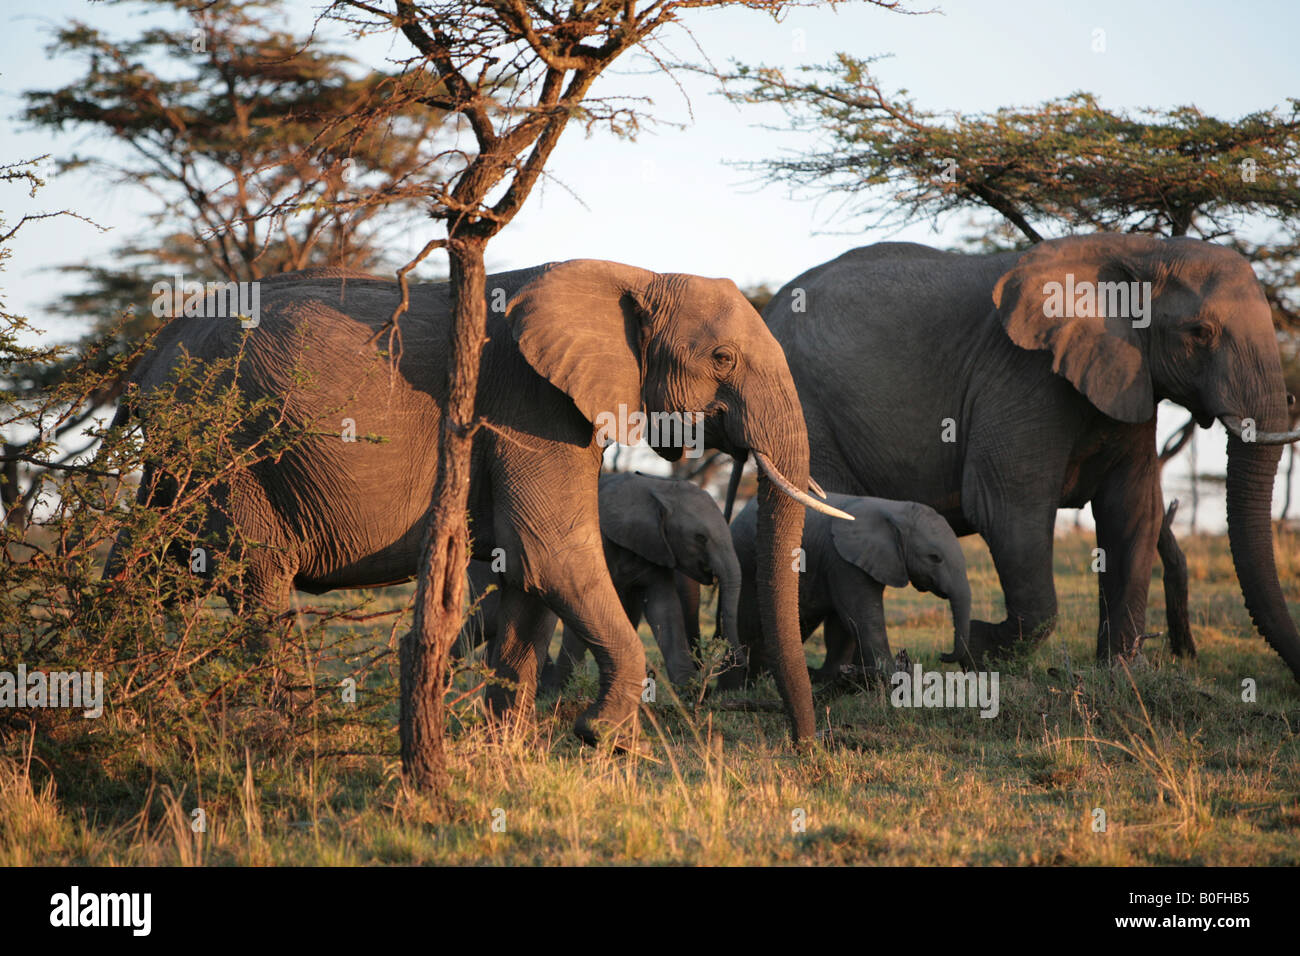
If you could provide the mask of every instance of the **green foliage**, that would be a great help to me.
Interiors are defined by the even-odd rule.
[[[1242,215],[1266,215],[1286,225],[1300,212],[1300,185],[1293,172],[1300,163],[1300,100],[1291,100],[1286,109],[1261,110],[1234,121],[1208,116],[1194,106],[1129,113],[1104,109],[1093,95],[1081,92],[1029,108],[1006,107],[984,115],[941,114],[921,109],[903,92],[885,95],[870,68],[875,61],[840,54],[830,66],[802,68],[794,79],[777,69],[740,67],[731,77],[740,87],[729,94],[734,101],[778,104],[788,111],[796,129],[824,134],[827,147],[753,164],[771,179],[858,198],[857,212],[896,221],[939,216],[964,208],[990,208],[1036,242],[1043,227],[1184,235],[1193,230],[1208,238],[1227,234]]]
[[[1255,264],[1282,338],[1290,388],[1300,384],[1295,368],[1300,359],[1300,319],[1294,291],[1300,276],[1300,177],[1300,100],[1230,120],[1207,115],[1194,106],[1128,112],[1105,109],[1093,94],[1080,92],[1031,107],[1005,107],[986,114],[937,113],[920,108],[903,90],[886,95],[872,69],[875,60],[840,54],[830,65],[802,67],[793,77],[776,68],[739,66],[728,77],[732,101],[780,105],[789,115],[794,130],[817,134],[826,146],[746,165],[773,181],[843,198],[852,214],[867,218],[870,226],[893,226],[960,213],[996,213],[997,220],[973,219],[961,251],[982,253],[1024,248],[1048,235],[1096,231],[1139,232],[1170,236],[1194,235],[1227,242]],[[1271,221],[1276,238],[1257,243],[1237,234],[1251,216]]]
[[[197,5],[185,0],[145,0],[146,23],[132,38],[111,37],[77,20],[56,28],[49,54],[82,61],[83,74],[60,89],[27,91],[24,119],[40,129],[84,133],[118,148],[64,156],[60,170],[81,170],[154,199],[148,231],[117,248],[109,263],[88,262],[59,265],[58,295],[50,308],[85,323],[86,336],[55,359],[34,361],[14,351],[1,374],[9,391],[35,401],[87,360],[103,372],[163,323],[168,311],[154,309],[153,285],[179,274],[190,281],[248,281],[291,270],[327,265],[366,270],[393,266],[384,253],[394,235],[422,210],[420,177],[441,166],[434,135],[446,114],[422,102],[436,85],[420,72],[398,78],[361,69],[324,36],[300,36],[275,26],[282,10],[279,2],[241,2]],[[25,457],[24,474],[11,467],[4,480],[3,506],[32,494],[33,451],[12,439],[11,452]],[[88,406],[66,421],[74,431],[90,414],[118,398],[124,378],[103,379],[84,399]]]
[[[30,497],[0,524],[0,671],[85,672],[102,674],[104,715],[87,720],[81,707],[0,707],[0,753],[27,755],[22,775],[8,762],[0,770],[0,846],[13,847],[33,821],[12,814],[30,780],[31,764],[71,772],[108,800],[104,812],[113,820],[112,794],[149,779],[142,751],[179,753],[177,743],[214,729],[213,716],[234,709],[255,722],[273,719],[298,732],[317,717],[316,669],[329,667],[334,680],[318,690],[337,699],[339,680],[348,675],[360,684],[389,657],[396,640],[375,646],[376,626],[387,620],[395,630],[405,607],[375,611],[366,596],[335,603],[329,610],[275,614],[248,604],[231,614],[218,595],[241,596],[250,555],[268,543],[246,540],[214,519],[238,493],[237,474],[293,450],[315,424],[286,421],[283,395],[250,401],[232,386],[242,357],[204,363],[181,356],[172,388],[125,395],[135,414],[150,424],[144,431],[135,420],[110,427],[87,413],[87,396],[103,393],[151,344],[149,337],[108,360],[89,354],[38,395],[1,395],[0,428],[7,435],[35,434],[31,441],[4,444],[6,467],[21,458],[37,471]],[[0,365],[20,361],[38,370],[63,361],[64,349],[24,345],[28,329],[22,317],[0,312]],[[390,726],[382,712],[392,700],[363,694],[347,709],[357,728]],[[50,437],[61,430],[91,445],[68,455]],[[156,492],[147,508],[134,503],[139,472]],[[48,778],[31,796],[52,792]]]
[[[85,72],[63,88],[27,91],[24,119],[40,128],[83,132],[126,148],[109,154],[81,153],[62,158],[60,170],[86,170],[154,197],[151,233],[121,247],[112,267],[90,262],[60,269],[87,281],[85,289],[60,296],[55,308],[107,327],[132,305],[137,310],[127,333],[137,336],[160,324],[150,310],[150,283],[175,272],[239,282],[321,264],[369,270],[385,264],[384,249],[394,232],[420,211],[419,192],[410,181],[440,164],[433,138],[444,114],[419,102],[418,76],[398,81],[383,72],[365,72],[324,37],[301,36],[277,27],[280,3],[240,2],[198,6],[183,0],[145,0],[149,24],[130,38],[111,37],[77,20],[56,29],[49,55],[82,60]],[[369,122],[371,111],[400,98],[383,122]]]

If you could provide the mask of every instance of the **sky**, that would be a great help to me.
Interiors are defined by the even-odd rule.
[[[921,108],[971,113],[1033,104],[1079,91],[1092,92],[1110,109],[1193,105],[1223,119],[1280,106],[1300,93],[1300,60],[1293,47],[1300,28],[1300,4],[1289,2],[1131,2],[1049,3],[1012,0],[923,0],[908,7],[937,12],[909,17],[859,3],[788,11],[781,22],[748,10],[687,11],[681,16],[694,38],[677,28],[665,34],[666,59],[732,61],[785,67],[828,62],[838,51],[860,56],[889,55],[875,70],[885,90],[905,88]],[[592,90],[597,96],[639,96],[664,125],[641,133],[635,142],[570,127],[548,164],[551,178],[536,191],[521,214],[488,248],[490,271],[571,258],[606,258],[651,269],[730,277],[743,287],[767,282],[772,288],[854,246],[890,239],[949,244],[963,234],[964,218],[918,223],[886,232],[846,217],[837,199],[794,194],[781,185],[763,185],[738,164],[810,148],[808,135],[762,128],[786,123],[780,110],[731,104],[718,94],[717,82],[691,73],[667,77],[642,55],[621,60]],[[2,281],[6,306],[56,335],[71,336],[77,329],[46,314],[45,305],[59,290],[50,267],[102,257],[142,226],[143,196],[85,175],[58,176],[32,201],[13,188],[0,195],[0,207],[10,224],[25,212],[71,207],[112,229],[107,234],[64,218],[25,227]],[[45,0],[39,7],[17,0],[0,0],[0,100],[6,160],[106,146],[69,131],[61,136],[22,128],[17,121],[25,88],[55,88],[77,75],[75,62],[51,60],[44,51],[53,26],[77,17],[125,36],[141,24],[132,8],[65,0]],[[351,54],[376,66],[405,48],[377,38],[347,47]],[[1213,471],[1222,461],[1221,436],[1200,433],[1201,467]],[[416,226],[393,253],[413,255],[434,234]],[[1161,415],[1162,431],[1174,430],[1185,418],[1177,409]],[[308,21],[317,4],[302,3],[298,23]]]

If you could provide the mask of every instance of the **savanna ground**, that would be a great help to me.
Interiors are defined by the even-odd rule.
[[[472,663],[457,674],[451,792],[435,803],[403,791],[397,754],[396,638],[407,626],[399,615],[329,624],[330,648],[307,657],[317,691],[316,702],[271,706],[254,691],[217,687],[201,695],[175,677],[157,689],[156,703],[108,707],[101,719],[11,711],[0,724],[0,864],[561,864],[626,863],[771,864],[1300,864],[1300,693],[1285,667],[1250,627],[1223,537],[1187,537],[1192,623],[1201,656],[1189,664],[1172,658],[1163,639],[1151,639],[1130,671],[1095,668],[1096,581],[1089,569],[1091,536],[1058,538],[1055,562],[1062,620],[1057,632],[1032,657],[1001,670],[999,715],[985,720],[974,710],[894,709],[883,686],[818,703],[819,724],[831,730],[824,745],[801,757],[791,751],[781,714],[720,709],[727,697],[680,705],[663,683],[643,720],[647,753],[633,757],[582,747],[571,735],[572,720],[596,689],[593,661],[562,698],[541,697],[536,728],[500,740],[487,733],[476,689],[484,677]],[[946,605],[932,596],[890,589],[886,597],[892,647],[933,670],[952,641]],[[977,617],[995,616],[996,573],[981,542],[966,539]],[[1292,607],[1300,603],[1300,537],[1283,534],[1277,540],[1280,577]],[[404,608],[410,586],[373,592],[372,612]],[[1152,583],[1149,631],[1163,630],[1163,595],[1158,566]],[[297,599],[317,610],[355,604],[356,593]],[[345,703],[340,677],[359,674],[356,703]],[[740,700],[775,701],[768,681]],[[1245,677],[1257,683],[1257,701],[1242,701]],[[644,625],[641,633],[652,663],[660,656]],[[188,695],[185,707],[165,707],[166,695]],[[810,663],[822,654],[819,635],[807,646]],[[196,833],[194,809],[202,808],[206,826]],[[1098,807],[1105,812],[1105,832],[1094,830]],[[212,598],[210,614],[230,613]]]

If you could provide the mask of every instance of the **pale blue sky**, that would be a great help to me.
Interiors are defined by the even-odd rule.
[[[1235,117],[1300,95],[1300,61],[1294,51],[1300,6],[1285,2],[1087,3],[942,0],[939,14],[907,17],[860,4],[789,12],[782,23],[749,11],[688,11],[683,15],[705,52],[719,65],[731,58],[777,65],[826,61],[840,49],[857,55],[894,54],[877,69],[886,88],[906,87],[924,107],[972,111],[1031,104],[1082,89],[1096,93],[1108,107],[1195,105],[1216,115]],[[716,94],[716,84],[700,76],[680,76],[691,108],[671,80],[651,70],[644,57],[632,57],[596,84],[596,94],[649,96],[659,117],[688,125],[643,133],[636,143],[570,128],[549,165],[555,181],[537,191],[522,214],[489,248],[490,267],[503,269],[574,257],[612,258],[656,270],[730,276],[742,285],[783,281],[853,246],[887,237],[837,213],[838,202],[790,196],[783,186],[757,187],[749,173],[726,164],[808,147],[806,138],[757,128],[761,122],[783,122],[780,111],[732,105]],[[9,189],[0,201],[9,219],[32,208],[74,207],[114,230],[106,235],[64,219],[38,224],[25,231],[4,279],[11,305],[40,323],[53,278],[41,268],[104,254],[138,227],[142,195],[83,175],[59,178],[31,204]],[[0,16],[0,109],[6,121],[6,158],[71,150],[80,138],[24,131],[14,121],[23,88],[55,87],[73,75],[70,62],[50,61],[44,52],[50,26],[76,16],[125,34],[138,20],[126,9],[69,0],[48,0],[39,7],[6,2]],[[962,223],[954,219],[938,237],[927,222],[893,235],[924,241],[950,239]],[[682,58],[695,57],[689,40],[680,29],[669,34],[668,47]],[[350,52],[378,60],[388,45],[377,40]],[[413,253],[434,233],[413,228],[405,245]],[[1092,52],[1095,29],[1106,30],[1106,53]],[[794,50],[799,29],[807,50]]]
[[[922,107],[972,112],[1035,103],[1081,90],[1095,93],[1108,108],[1195,106],[1229,119],[1300,96],[1300,59],[1293,48],[1300,31],[1300,6],[1292,2],[1100,2],[1061,4],[1015,0],[938,0],[939,14],[908,17],[849,2],[834,9],[791,10],[781,23],[750,11],[685,11],[683,18],[704,51],[719,66],[731,59],[782,66],[828,61],[837,50],[859,55],[892,54],[876,71],[886,89],[906,88]],[[863,225],[838,214],[835,200],[814,201],[777,186],[758,187],[747,172],[727,164],[808,147],[804,137],[757,128],[784,120],[778,110],[734,106],[716,94],[716,84],[700,76],[679,76],[687,97],[643,57],[631,57],[596,84],[595,94],[649,96],[660,119],[687,125],[643,133],[636,143],[570,128],[548,167],[556,179],[536,192],[521,215],[489,248],[489,267],[500,270],[578,256],[619,260],[659,271],[682,271],[778,286],[795,275],[854,246],[890,237],[942,243],[956,237],[963,221],[953,218],[936,234],[927,222],[892,233],[862,233]],[[52,220],[24,229],[2,281],[8,306],[59,335],[73,330],[46,317],[42,306],[56,291],[48,267],[103,255],[139,228],[143,196],[87,176],[59,177],[31,203],[11,188],[0,199],[8,221],[34,209],[73,208],[114,229],[105,235],[72,220]],[[47,0],[37,8],[10,0],[0,10],[0,108],[6,124],[5,160],[86,147],[73,133],[58,138],[22,130],[14,120],[23,88],[54,88],[74,75],[72,63],[49,61],[44,51],[51,25],[76,16],[124,35],[135,21],[130,8],[94,5],[76,0]],[[667,34],[668,49],[683,59],[699,58],[684,32]],[[348,51],[378,64],[387,48],[377,39]],[[434,233],[413,228],[402,251],[414,254]],[[1094,30],[1105,30],[1105,53],[1093,52]],[[1176,414],[1161,416],[1166,429],[1181,420]]]

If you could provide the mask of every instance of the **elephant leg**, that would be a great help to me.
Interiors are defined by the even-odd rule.
[[[545,685],[549,689],[562,688],[567,685],[577,667],[584,662],[587,651],[587,645],[574,629],[566,624],[564,628],[561,650]],[[619,601],[629,621],[634,629],[638,627],[642,616],[643,590],[637,587],[623,587],[618,590]]]
[[[687,645],[686,626],[674,580],[676,573],[669,569],[665,569],[648,584],[645,605],[645,613],[664,658],[669,679],[675,685],[683,685],[695,677],[698,670]]]
[[[265,547],[252,547],[244,551],[245,566],[242,597],[245,602],[250,601],[274,614],[284,613],[290,605],[295,569],[291,556],[281,550]]]
[[[831,615],[823,622],[823,634],[826,647],[826,656],[820,668],[813,672],[813,680],[820,683],[834,680],[838,676],[842,667],[849,665],[853,662],[856,641],[853,632],[835,615]]]
[[[888,641],[883,603],[884,586],[855,568],[837,564],[831,571],[828,580],[834,613],[828,618],[826,629],[828,654],[826,664],[832,664],[832,639],[836,645],[835,669],[841,665],[855,663],[867,670],[885,673],[892,671],[892,658]]]
[[[558,617],[548,609],[548,617],[546,625],[539,630],[534,648],[536,659],[537,687],[538,691],[545,689],[549,690],[555,688],[553,676],[554,667],[549,656],[549,649],[558,621]]]
[[[453,646],[452,659],[458,659],[467,655],[481,644],[492,646],[496,640],[501,612],[501,593],[504,579],[494,573],[490,578],[472,566],[467,585],[467,593],[470,603],[475,609],[475,613],[467,617],[457,641]]]
[[[243,618],[252,608],[272,617],[287,613],[293,606],[296,565],[291,555],[279,549],[262,546],[232,548],[231,554],[244,560],[243,574],[219,591],[234,614]],[[243,643],[244,650],[258,656],[266,655],[274,662],[271,698],[274,707],[289,709],[298,708],[312,700],[316,692],[314,672],[301,652],[293,653],[292,646],[282,641],[280,628],[270,627],[267,631],[258,628]]]
[[[238,543],[225,555],[209,556],[208,561],[238,560],[243,562],[242,574],[227,580],[217,590],[235,616],[245,619],[251,613],[274,617],[285,614],[293,605],[296,564],[291,555],[279,549],[263,546],[248,546]],[[275,654],[280,683],[299,687],[307,682],[308,673],[300,656],[279,653],[284,646],[278,629],[268,623],[268,629],[255,628],[243,642],[244,649],[255,655]]]
[[[491,494],[494,510],[493,542],[506,556],[503,575],[509,587],[535,595],[585,642],[597,660],[600,678],[597,701],[576,720],[574,732],[588,744],[607,737],[620,747],[636,732],[646,670],[644,649],[624,611],[608,569],[598,522],[597,484],[599,461],[594,451],[554,456],[540,463],[535,455],[525,456],[512,444],[492,457]],[[518,670],[532,681],[536,678],[535,646],[541,638],[533,631],[525,642],[504,632],[514,608],[508,609],[502,601],[499,644],[511,652],[501,657],[503,671]],[[564,494],[544,492],[543,476]],[[521,642],[526,645],[528,663],[518,661]]]
[[[687,643],[692,655],[698,658],[700,646],[700,625],[699,620],[701,587],[699,582],[683,574],[677,573],[674,577],[678,598],[685,624],[685,631]]]
[[[600,675],[597,701],[577,719],[574,732],[585,742],[594,743],[608,732],[619,740],[635,728],[646,669],[645,655],[641,642],[624,611],[605,564],[603,550],[597,542],[594,547],[583,548],[579,546],[551,554],[564,556],[563,564],[542,563],[535,571],[539,578],[537,592],[544,602],[587,647],[595,657]],[[506,617],[503,607],[501,630]]]
[[[151,508],[164,509],[173,505],[179,493],[178,484],[173,476],[159,470],[154,464],[146,464],[143,469],[136,497],[137,506],[142,509]],[[113,580],[124,574],[128,565],[139,556],[136,551],[154,551],[150,544],[137,545],[132,534],[124,529],[118,533],[108,555],[102,576],[104,580]],[[181,545],[174,543],[163,556],[164,560],[174,561],[184,566],[189,563],[191,553]],[[171,597],[164,602],[170,607],[174,601]]]
[[[497,639],[489,646],[489,660],[497,679],[489,685],[486,695],[487,710],[497,719],[509,719],[521,724],[530,722],[535,714],[534,702],[538,673],[538,648],[554,633],[555,617],[538,595],[505,584],[502,588]]]
[[[289,609],[300,557],[282,528],[268,491],[258,478],[247,472],[240,472],[214,489],[214,503],[207,520],[206,530],[214,541],[217,552],[207,554],[209,576],[215,574],[221,582],[221,593],[234,613],[241,616],[251,606],[261,608],[273,615],[281,614]],[[221,571],[221,561],[242,562],[242,569],[234,575]]]
[[[450,660],[457,661],[464,659],[481,643],[486,642],[491,644],[491,639],[486,637],[487,626],[481,607],[473,613],[466,616],[460,632],[450,651]]]
[[[587,651],[587,646],[572,628],[566,625],[563,630],[562,646],[553,666],[553,674],[546,682],[547,688],[561,689],[569,683],[576,668],[584,662]]]
[[[1166,611],[1166,625],[1171,651],[1176,656],[1196,657],[1196,649],[1189,618],[1188,575],[1186,559],[1172,531],[1172,522],[1178,507],[1176,499],[1164,513],[1159,534],[1157,548],[1162,564]]]
[[[1143,458],[1107,475],[1093,498],[1092,506],[1097,528],[1097,542],[1104,564],[1099,572],[1099,618],[1096,653],[1099,660],[1131,655],[1137,650],[1139,636],[1145,631],[1148,592],[1162,517],[1161,495],[1154,455],[1148,461]]]
[[[1053,556],[1055,507],[1032,511],[1006,504],[997,510],[998,523],[981,532],[988,544],[1005,598],[1007,617],[997,624],[972,620],[969,646],[971,660],[964,663],[980,666],[988,658],[1005,657],[1019,646],[1034,645],[1045,639],[1055,628],[1057,603],[1052,564]]]
[[[597,702],[578,718],[574,732],[587,743],[594,743],[608,732],[619,739],[635,730],[646,671],[644,649],[638,636],[620,607],[616,593],[606,573],[604,581],[593,577],[585,586],[547,595],[553,610],[588,646],[596,660],[600,676]]]
[[[646,594],[645,586],[636,586],[630,587],[626,586],[618,589],[619,599],[629,622],[634,629],[638,629],[643,616]]]

